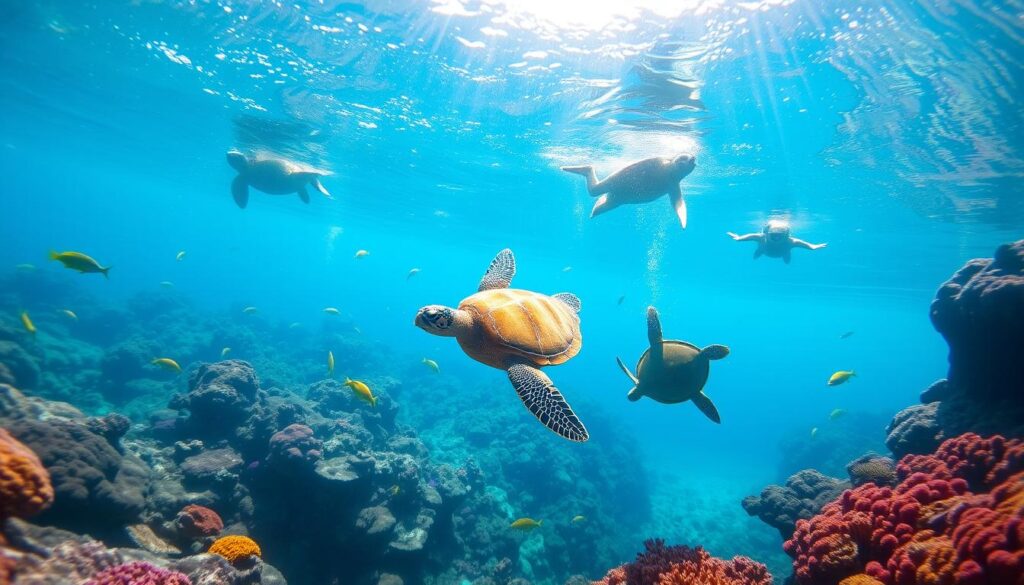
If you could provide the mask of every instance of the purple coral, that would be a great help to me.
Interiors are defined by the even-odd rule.
[[[311,466],[322,457],[322,442],[314,436],[314,431],[308,426],[296,423],[288,426],[271,437],[269,444],[270,452],[268,456],[268,463],[289,466]]]
[[[184,574],[159,568],[147,562],[136,561],[115,566],[102,571],[89,580],[85,585],[192,585],[190,579]]]

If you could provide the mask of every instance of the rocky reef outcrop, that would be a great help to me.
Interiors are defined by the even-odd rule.
[[[949,369],[946,379],[939,380],[921,394],[922,405],[912,406],[896,415],[889,427],[886,443],[895,455],[931,452],[945,439],[970,431],[986,434],[998,433],[1010,436],[1024,436],[1024,290],[1024,239],[998,247],[992,259],[972,259],[939,288],[930,310],[931,322],[949,345]]]
[[[742,506],[750,516],[756,516],[769,525],[777,529],[784,540],[792,534],[798,520],[810,518],[821,510],[824,505],[835,498],[850,486],[849,482],[826,476],[815,470],[808,468],[789,477],[784,486],[770,485],[763,489],[759,496],[749,496],[742,501]]]

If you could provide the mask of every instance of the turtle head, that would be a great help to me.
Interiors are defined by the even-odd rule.
[[[225,154],[228,162],[236,171],[241,172],[245,171],[248,167],[248,159],[244,154],[239,151],[232,149]]]
[[[455,336],[457,329],[457,310],[441,305],[429,305],[420,309],[417,314],[414,323],[418,327],[434,335],[450,337]]]
[[[695,168],[695,156],[688,154],[681,154],[672,159],[672,165],[676,175],[680,180],[690,174]]]

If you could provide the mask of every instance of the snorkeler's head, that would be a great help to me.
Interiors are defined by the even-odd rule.
[[[418,311],[414,323],[416,326],[432,334],[443,336],[454,336],[453,326],[455,322],[455,315],[453,309],[439,305],[430,305],[422,308]]]
[[[790,234],[790,226],[786,221],[779,219],[773,219],[768,221],[763,230],[764,235],[770,240],[779,240],[789,238]]]
[[[679,179],[682,179],[693,171],[695,167],[695,156],[688,154],[680,154],[673,159],[672,163],[677,175]]]

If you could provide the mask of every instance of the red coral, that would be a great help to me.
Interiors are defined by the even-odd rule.
[[[798,583],[805,585],[830,584],[861,573],[888,585],[1024,585],[1024,472],[1024,442],[996,436],[986,439],[970,433],[945,441],[933,455],[907,455],[897,466],[898,485],[892,489],[867,484],[847,491],[810,520],[800,520],[793,536],[783,547],[794,559],[794,572]]]
[[[202,506],[191,504],[186,506],[178,513],[176,521],[179,532],[189,538],[197,538],[217,535],[224,527],[223,521],[215,511]]]
[[[7,517],[29,517],[45,509],[52,503],[54,494],[49,475],[35,453],[8,433],[5,429],[0,428],[0,524]]]
[[[772,577],[764,565],[743,557],[736,557],[731,561],[714,558],[700,547],[692,548],[681,546],[666,547],[662,539],[645,541],[645,552],[638,553],[636,561],[611,569],[602,580],[594,585],[771,585]]]

